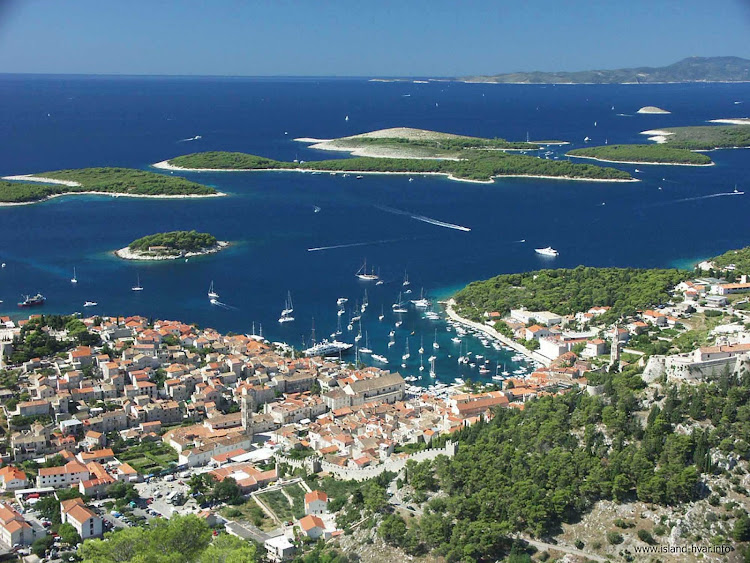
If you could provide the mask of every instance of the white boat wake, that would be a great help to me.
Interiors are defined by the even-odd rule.
[[[238,308],[219,301],[216,299],[214,299],[210,301],[212,305],[222,308],[230,310],[238,310]]]
[[[200,135],[196,135],[196,136],[189,138],[182,139],[176,142],[186,142],[198,140],[202,139],[202,136]]]
[[[746,193],[743,191],[734,191],[732,192],[726,192],[693,197],[687,198],[683,198],[669,201],[665,202],[656,203],[651,206],[665,205],[673,203],[678,203],[711,199],[719,197],[732,196],[740,196]]]
[[[374,241],[369,241],[343,244],[327,246],[308,248],[308,252],[312,252],[336,249],[345,248],[364,246],[391,243],[400,242],[408,239],[400,239],[386,239]]]
[[[375,207],[389,213],[407,216],[415,220],[442,227],[467,232],[471,232],[470,228],[463,226],[442,221],[421,215],[384,206],[375,205]]]

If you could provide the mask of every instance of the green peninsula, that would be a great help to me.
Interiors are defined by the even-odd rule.
[[[708,156],[687,149],[675,148],[661,144],[654,145],[636,144],[625,144],[623,145],[611,145],[595,146],[576,149],[569,151],[566,155],[582,158],[589,158],[607,162],[655,164],[669,164],[702,166],[714,164]]]
[[[507,150],[537,150],[541,143],[514,143],[499,139],[485,139],[401,128],[379,131],[353,137],[318,142],[311,147],[349,152],[357,156],[351,158],[304,162],[286,162],[238,152],[205,152],[180,156],[154,165],[159,168],[178,170],[283,170],[363,173],[424,173],[443,174],[458,180],[489,182],[496,176],[524,176],[566,179],[632,181],[629,173],[612,168],[545,159],[523,154],[508,153]]]
[[[503,274],[484,281],[472,282],[455,295],[458,310],[461,315],[474,320],[481,320],[483,311],[496,311],[506,315],[511,309],[548,310],[564,316],[596,306],[611,306],[605,318],[615,320],[624,315],[632,314],[640,309],[670,300],[669,290],[692,274],[688,271],[671,269],[600,268],[580,266],[574,269],[543,270],[514,274]]]
[[[142,197],[201,197],[222,195],[213,188],[181,178],[140,170],[124,168],[86,168],[80,169],[54,171],[28,175],[4,177],[5,182],[0,182],[0,203],[30,203],[65,194],[92,193]]]

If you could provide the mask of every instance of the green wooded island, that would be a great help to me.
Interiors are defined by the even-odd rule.
[[[115,251],[115,255],[121,258],[131,260],[168,260],[216,253],[226,248],[230,244],[225,241],[220,241],[214,236],[208,233],[200,233],[192,230],[190,231],[176,231],[157,233],[142,237],[130,243],[127,247]]]
[[[709,150],[725,148],[741,148],[750,147],[750,125],[741,125],[718,125],[675,127],[660,129],[659,133],[664,137],[663,143],[673,148],[692,150]],[[652,132],[644,132],[645,135]]]
[[[566,155],[581,158],[589,158],[607,162],[647,164],[666,164],[704,166],[713,165],[712,160],[707,156],[687,149],[675,148],[661,144],[652,145],[638,144],[612,145],[595,146],[576,149],[569,151]]]
[[[552,144],[556,141],[529,143],[513,143],[500,139],[485,139],[403,128],[372,132],[359,136],[324,141],[308,140],[316,143],[311,148],[346,151],[358,156],[350,158],[307,162],[287,162],[239,152],[204,152],[181,156],[153,165],[159,168],[177,170],[284,170],[362,173],[426,173],[443,174],[458,180],[488,182],[499,176],[524,176],[597,181],[634,181],[628,172],[606,167],[544,159],[524,154],[508,154],[506,150],[537,150],[541,144]]]
[[[224,195],[213,188],[178,177],[134,169],[109,167],[100,167],[55,171],[15,176],[6,176],[0,184],[0,203],[16,204],[37,202],[61,195],[82,193],[137,197],[206,197]]]

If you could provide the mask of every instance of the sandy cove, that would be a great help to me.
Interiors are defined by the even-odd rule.
[[[647,130],[639,133],[645,135],[650,135],[649,140],[661,144],[667,142],[667,136],[675,134],[669,131],[659,130]]]
[[[470,183],[491,184],[495,178],[531,178],[576,181],[601,182],[639,182],[638,178],[624,179],[611,179],[579,178],[560,176],[530,175],[514,174],[493,176],[491,180],[478,180],[459,178],[445,172],[408,172],[339,170],[335,171],[297,168],[265,169],[223,169],[201,168],[187,168],[175,166],[166,160],[151,165],[155,168],[174,171],[193,172],[282,172],[327,173],[335,175],[342,174],[371,175],[444,176],[451,180]]]
[[[721,119],[717,119],[709,120],[709,122],[714,123],[726,124],[741,125],[750,125],[750,118],[723,118]]]
[[[3,180],[37,182],[42,183],[63,185],[69,187],[81,187],[81,184],[78,182],[51,178],[32,175],[31,173],[26,175],[15,175],[2,177]]]
[[[634,161],[617,161],[588,156],[576,155],[565,155],[572,158],[593,160],[601,162],[620,164],[648,165],[671,166],[690,166],[699,167],[714,166],[716,163],[703,164],[681,163],[652,162]]]
[[[226,241],[218,241],[216,245],[210,248],[197,252],[188,252],[184,254],[174,255],[167,255],[145,256],[141,251],[132,251],[128,246],[113,252],[116,256],[124,260],[155,261],[171,260],[201,256],[217,253],[229,247],[230,243]]]

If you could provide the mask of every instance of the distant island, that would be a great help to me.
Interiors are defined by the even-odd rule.
[[[709,150],[725,148],[741,148],[750,147],[750,123],[746,124],[728,125],[718,125],[675,127],[645,131],[641,134],[650,135],[649,139],[657,142],[666,144],[673,148],[678,148],[690,150]]]
[[[694,166],[710,166],[714,163],[709,157],[695,151],[706,151],[715,149],[742,148],[750,147],[750,123],[738,125],[719,125],[678,127],[644,131],[640,134],[649,135],[649,140],[657,142],[653,145],[641,144],[607,145],[586,147],[571,150],[566,154],[571,157],[592,159],[604,162],[638,164],[660,164]],[[727,120],[713,120],[722,122]],[[735,122],[742,123],[742,119]]]
[[[646,106],[639,108],[636,113],[643,114],[671,114],[671,112],[655,106]]]
[[[690,57],[664,67],[644,67],[609,70],[591,70],[572,72],[519,72],[502,74],[464,77],[459,80],[467,82],[492,83],[551,84],[624,84],[711,82],[750,82],[750,60],[738,57]]]
[[[299,139],[315,143],[312,148],[323,148],[327,150],[339,150],[360,154],[365,151],[369,156],[309,162],[285,162],[240,152],[208,152],[185,155],[155,164],[157,168],[172,170],[201,171],[236,171],[277,170],[361,174],[377,173],[418,174],[440,174],[456,180],[480,182],[491,182],[494,177],[511,177],[518,176],[576,180],[607,181],[634,181],[629,173],[612,168],[545,159],[524,154],[508,154],[507,150],[522,151],[538,150],[541,145],[561,142],[512,143],[501,139],[484,139],[406,128],[395,128],[334,140]]]
[[[35,174],[10,176],[3,177],[0,183],[0,204],[18,204],[33,203],[68,194],[98,194],[129,197],[181,198],[194,197],[208,197],[224,195],[213,188],[178,177],[133,169],[104,167],[54,171]]]
[[[697,166],[709,166],[714,164],[708,156],[685,149],[675,148],[659,144],[653,145],[635,144],[608,145],[588,147],[571,150],[567,155],[579,158],[589,158],[604,162],[642,164],[663,164]]]
[[[132,242],[126,247],[115,251],[115,255],[125,260],[171,260],[215,253],[229,247],[229,242],[217,240],[215,236],[208,233],[201,233],[193,231],[175,231],[152,234],[138,239]]]

